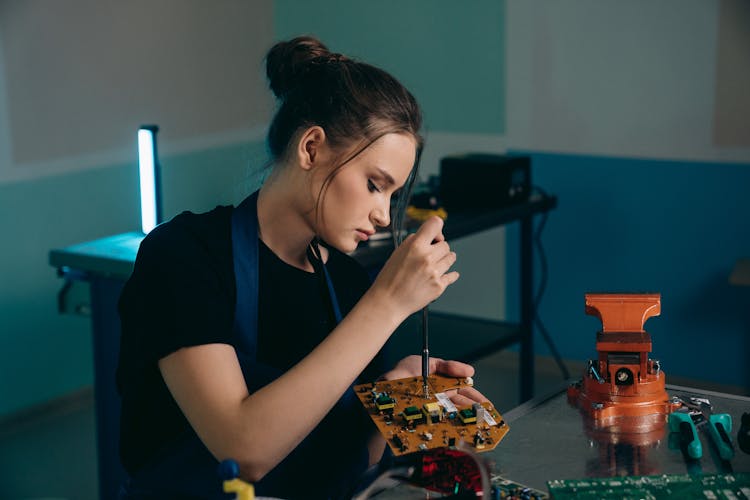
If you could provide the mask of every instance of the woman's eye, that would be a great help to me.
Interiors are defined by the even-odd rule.
[[[368,190],[371,192],[379,192],[382,190],[376,186],[372,180],[368,179]]]

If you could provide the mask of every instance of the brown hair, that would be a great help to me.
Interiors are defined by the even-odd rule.
[[[279,106],[268,130],[267,143],[274,161],[285,155],[292,139],[299,130],[317,125],[323,128],[331,147],[344,149],[355,144],[359,145],[351,155],[338,164],[325,181],[318,200],[318,204],[332,179],[341,168],[379,138],[389,133],[408,133],[417,140],[417,160],[398,199],[392,222],[394,238],[401,235],[405,207],[416,177],[423,140],[419,133],[422,121],[420,109],[413,95],[392,75],[376,67],[329,51],[325,45],[314,37],[303,36],[278,43],[271,48],[266,57],[266,71],[270,88],[279,101]]]

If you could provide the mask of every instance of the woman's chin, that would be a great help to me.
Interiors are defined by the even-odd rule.
[[[360,242],[358,239],[342,242],[336,242],[339,244],[333,245],[336,249],[344,253],[349,254],[356,250]]]

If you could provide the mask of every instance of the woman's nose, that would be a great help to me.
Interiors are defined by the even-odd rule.
[[[390,223],[390,203],[388,203],[383,206],[379,206],[373,209],[371,214],[372,222],[376,225],[382,227],[387,227]]]

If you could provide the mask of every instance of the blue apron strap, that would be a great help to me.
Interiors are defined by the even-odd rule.
[[[258,192],[255,192],[244,200],[233,212],[231,221],[232,233],[233,264],[235,273],[236,293],[235,312],[233,326],[233,331],[240,349],[250,362],[254,362],[257,354],[258,292],[258,269],[259,265],[258,244],[258,230],[257,207]]]
[[[276,379],[282,374],[279,370],[257,361],[259,274],[258,229],[257,207],[258,191],[244,199],[233,212],[231,221],[233,262],[235,281],[236,298],[232,332],[237,354],[248,389],[252,393]]]
[[[233,331],[239,360],[251,392],[269,383],[280,375],[279,371],[257,361],[258,307],[258,277],[259,271],[257,203],[257,191],[244,200],[233,212],[231,222],[233,259],[236,287],[236,298]],[[121,498],[130,500],[173,497],[223,499],[230,497],[221,491],[221,482],[216,471],[217,462],[197,436],[192,434],[132,476],[121,492]],[[281,465],[256,485],[256,492],[289,490],[288,468]],[[348,412],[353,408],[358,408],[359,402],[350,387],[334,407],[340,423],[332,427],[338,431],[346,424],[353,424]],[[355,454],[356,458],[348,457],[343,461],[351,469],[341,473],[342,477],[354,479],[367,467],[367,448],[363,446]],[[341,319],[341,313],[330,275],[320,260],[337,324]],[[311,450],[297,454],[306,461],[313,457]],[[332,491],[345,485],[325,484],[332,489],[328,496],[340,497]],[[300,458],[287,457],[286,461],[298,462]],[[303,441],[300,447],[305,447],[309,437]]]
[[[232,247],[236,286],[235,314],[233,324],[233,334],[243,372],[252,371],[251,381],[256,388],[275,378],[267,367],[256,364],[257,344],[258,291],[258,248],[257,191],[244,200],[234,211],[231,219]],[[133,475],[123,487],[120,498],[132,500],[178,497],[222,499],[231,497],[223,493],[215,459],[195,434],[191,434],[179,443],[175,444]]]
[[[326,283],[336,324],[338,325],[342,320],[342,316],[332,280],[322,259],[317,238],[310,245],[310,251],[307,256],[312,255],[311,263],[317,263],[322,270]]]
[[[259,264],[258,245],[258,230],[257,207],[258,192],[255,192],[244,200],[234,211],[232,215],[232,236],[233,264],[235,273],[236,293],[235,313],[233,325],[233,329],[243,353],[249,360],[255,361],[257,353],[258,284],[258,268]],[[343,319],[331,277],[320,255],[317,240],[311,246],[313,255],[322,269],[326,283],[335,319],[337,325]]]
[[[341,321],[342,317],[340,309],[335,292],[334,286],[326,267],[325,264],[321,263],[324,273],[334,314],[337,326]]]

